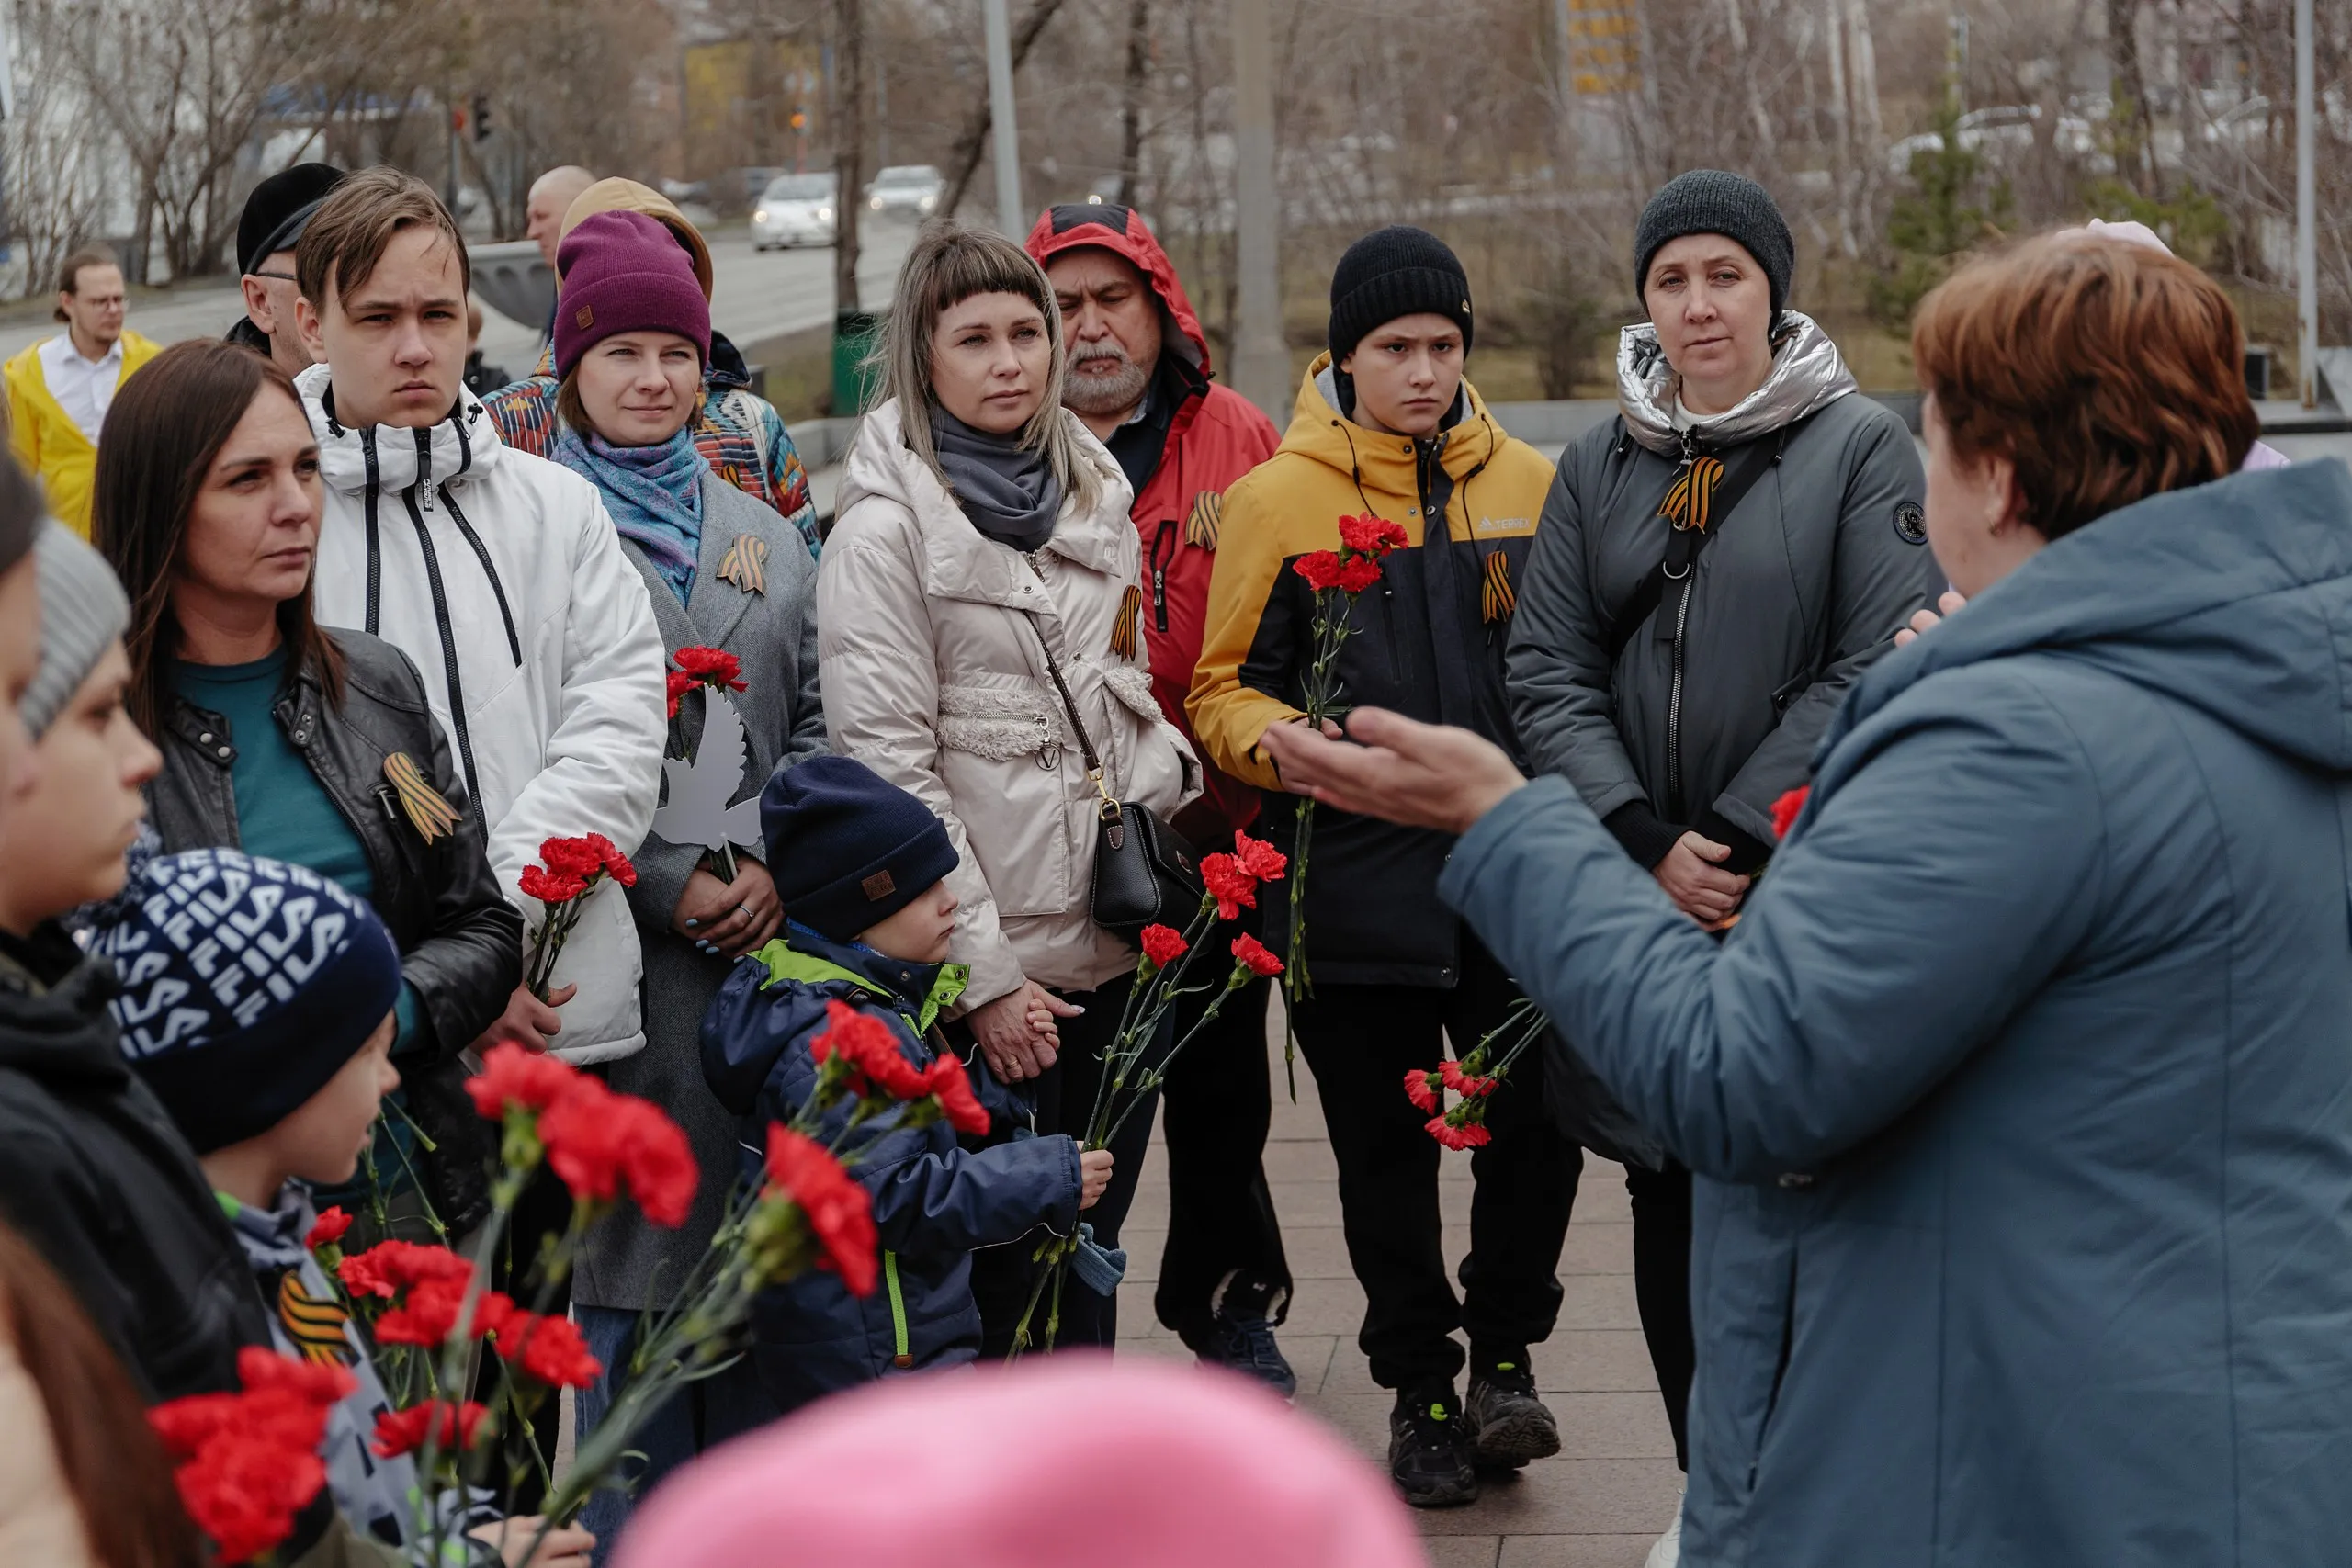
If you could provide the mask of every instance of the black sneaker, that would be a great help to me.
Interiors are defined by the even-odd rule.
[[[1522,1358],[1497,1361],[1472,1378],[1467,1400],[1465,1427],[1472,1435],[1475,1458],[1479,1464],[1517,1470],[1532,1461],[1555,1455],[1562,1447],[1555,1417],[1538,1397],[1531,1372]]]
[[[1215,1301],[1209,1339],[1197,1355],[1201,1363],[1226,1367],[1260,1381],[1287,1399],[1295,1396],[1297,1378],[1276,1343],[1272,1321],[1283,1293],[1278,1288],[1258,1281],[1230,1278],[1220,1286]]]
[[[1392,1413],[1389,1457],[1392,1477],[1409,1506],[1424,1508],[1461,1505],[1476,1501],[1480,1489],[1472,1461],[1461,1407],[1449,1382],[1403,1392]]]

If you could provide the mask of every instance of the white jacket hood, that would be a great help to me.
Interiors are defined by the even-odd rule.
[[[629,852],[644,839],[654,808],[666,736],[665,654],[641,576],[628,561],[594,485],[557,465],[504,446],[478,399],[462,390],[450,416],[427,428],[350,428],[333,416],[329,369],[317,365],[296,379],[319,441],[326,499],[314,584],[315,612],[324,624],[361,628],[399,647],[415,665],[486,825],[489,861],[534,926],[545,912],[518,893],[518,878],[547,839],[601,832]],[[556,984],[578,983],[555,1045],[569,1059],[593,1062],[631,1053],[644,1043],[637,995],[640,952],[623,891],[615,885],[594,893],[557,966]]]

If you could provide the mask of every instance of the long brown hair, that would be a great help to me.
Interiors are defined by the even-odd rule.
[[[147,1423],[142,1401],[124,1368],[59,1276],[17,1233],[0,1223],[0,1325],[41,1397],[61,1472],[81,1519],[95,1561],[107,1568],[197,1568],[199,1540],[178,1500],[169,1458]]]
[[[135,721],[151,735],[157,733],[166,661],[177,652],[179,632],[170,602],[190,516],[209,471],[230,436],[258,397],[280,394],[302,408],[292,380],[270,358],[238,344],[198,339],[168,347],[126,379],[111,403],[96,463],[92,539],[119,577],[133,606],[126,645],[133,672],[125,700]],[[340,649],[314,621],[309,586],[279,604],[277,618],[288,657],[289,676],[306,670],[317,675],[332,705],[342,702],[344,663]]]

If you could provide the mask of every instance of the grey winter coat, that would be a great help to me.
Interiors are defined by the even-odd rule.
[[[1517,793],[1463,837],[1442,888],[1627,1106],[1697,1173],[1690,1287],[1698,1356],[1682,1554],[1689,1568],[2109,1568],[2342,1564],[2352,1532],[2352,997],[2346,895],[2352,864],[2352,475],[2328,461],[2232,478],[2126,507],[2064,537],[1860,681],[1824,740],[1809,802],[1737,925],[1719,947],[1675,910],[1563,783],[1544,779]]]
[[[729,973],[729,961],[702,953],[669,927],[678,898],[707,852],[701,846],[668,843],[656,831],[633,855],[639,879],[628,896],[642,945],[645,1049],[609,1066],[611,1088],[652,1100],[680,1122],[695,1152],[702,1175],[688,1224],[675,1231],[650,1226],[632,1206],[624,1205],[594,1231],[574,1274],[573,1300],[624,1311],[663,1306],[716,1232],[737,1168],[736,1122],[712,1096],[701,1073],[699,1031],[704,1011]],[[775,771],[827,749],[818,683],[815,566],[797,530],[772,510],[707,472],[702,479],[703,522],[695,574],[685,606],[632,542],[621,547],[642,575],[667,655],[694,645],[737,654],[746,689],[729,697],[743,722],[747,752],[733,801],[754,798]],[[670,757],[698,756],[707,704],[698,691],[684,697],[671,728]],[[764,543],[764,593],[719,576],[743,538]]]
[[[1590,432],[1564,453],[1530,559],[1508,654],[1508,683],[1518,736],[1535,771],[1566,777],[1600,818],[1638,801],[1676,828],[1724,823],[1747,840],[1750,865],[1773,844],[1772,803],[1808,778],[1810,754],[1862,671],[1891,649],[1893,634],[1944,586],[1919,525],[1925,478],[1910,434],[1894,412],[1860,396],[1832,344],[1810,320],[1792,311],[1770,380],[1707,432],[1733,472],[1748,441],[1774,443],[1780,456],[1737,502],[1698,558],[1680,645],[1670,615],[1653,615],[1609,658],[1612,629],[1665,554],[1671,526],[1658,513],[1680,466],[1681,444],[1670,422],[1679,386],[1657,355],[1654,327],[1628,328],[1621,349],[1621,417]],[[1546,1088],[1568,1134],[1604,1153],[1656,1167],[1660,1152],[1570,1061]],[[1681,793],[1669,790],[1669,750],[1679,752]]]

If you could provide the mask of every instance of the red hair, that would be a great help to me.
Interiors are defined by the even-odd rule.
[[[2229,298],[2199,269],[2154,249],[2085,233],[2040,237],[1968,265],[1923,300],[1913,327],[1912,350],[1918,378],[1963,462],[1998,455],[2012,462],[2029,523],[2052,539],[2147,496],[2211,481],[2237,472],[2258,434],[2258,421],[2245,389],[2240,320]]]

